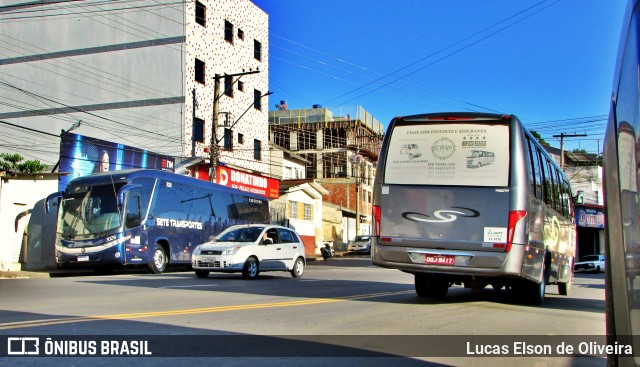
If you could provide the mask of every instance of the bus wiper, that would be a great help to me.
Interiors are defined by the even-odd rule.
[[[78,222],[81,218],[81,210],[79,206],[73,213],[74,217],[67,230],[63,235],[63,238],[68,240],[72,240],[77,233],[77,231],[75,227],[78,223]],[[82,217],[82,221],[84,226],[86,227],[86,223],[84,219],[84,217]],[[75,231],[76,233],[72,235],[71,231]]]

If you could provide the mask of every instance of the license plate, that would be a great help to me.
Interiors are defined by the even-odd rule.
[[[89,256],[78,256],[77,259],[78,262],[84,262],[89,261]]]
[[[214,256],[202,256],[201,261],[206,262],[213,262],[217,261],[217,258]]]
[[[425,255],[424,258],[424,262],[425,264],[434,265],[454,265],[455,261],[455,257],[454,256],[442,255]]]

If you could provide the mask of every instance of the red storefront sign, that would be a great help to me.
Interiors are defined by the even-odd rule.
[[[221,185],[264,196],[273,199],[279,198],[279,181],[275,179],[255,175],[222,166],[218,166],[216,172],[216,183]]]

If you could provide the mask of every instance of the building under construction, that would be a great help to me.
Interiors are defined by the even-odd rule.
[[[360,106],[329,109],[318,106],[308,109],[269,111],[269,136],[270,142],[301,155],[306,161],[306,179],[346,178],[360,176],[366,181],[372,180],[373,163],[377,161],[384,132],[382,124]],[[361,163],[360,167],[353,163]],[[372,182],[363,182],[370,185]],[[362,169],[358,175],[357,170]]]
[[[341,211],[343,218],[347,218],[339,232],[343,244],[357,235],[370,233],[372,193],[373,179],[375,175],[375,168],[384,133],[382,124],[360,106],[345,108],[327,109],[319,106],[309,109],[270,111],[269,116],[269,135],[270,143],[283,148],[301,158],[305,168],[301,175],[282,175],[285,178],[319,182],[330,193],[323,196],[323,202],[333,204]],[[325,228],[325,241],[336,240],[335,231]]]

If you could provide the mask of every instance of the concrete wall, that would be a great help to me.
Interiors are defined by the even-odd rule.
[[[196,155],[207,157],[212,134],[214,74],[232,74],[259,69],[260,73],[241,77],[245,91],[238,91],[235,83],[233,97],[223,96],[219,99],[221,124],[216,132],[219,139],[223,138],[226,115],[233,131],[234,151],[221,153],[221,162],[266,173],[269,159],[268,134],[268,96],[261,99],[262,110],[253,109],[254,89],[264,94],[268,92],[268,15],[249,0],[200,0],[207,9],[205,27],[195,22],[195,0],[182,4],[167,0],[139,0],[134,3],[88,0],[37,5],[16,9],[14,19],[3,21],[0,43],[3,47],[0,62],[0,99],[11,102],[0,105],[0,120],[58,135],[61,129],[69,129],[75,121],[83,121],[75,133],[124,144],[172,156],[190,156],[192,151],[193,116],[205,120],[205,142],[196,147]],[[53,165],[58,159],[59,141],[48,136],[0,125],[0,143],[16,145],[14,151]],[[195,58],[205,62],[205,84],[195,82]],[[233,43],[224,40],[225,20],[234,25]],[[262,154],[259,160],[254,159],[254,140],[260,141]],[[254,39],[261,43],[261,61],[254,58]],[[244,142],[238,142],[239,134],[244,134]]]
[[[15,124],[55,134],[81,120],[82,124],[76,133],[172,155],[181,155],[184,96],[183,76],[185,28],[183,5],[166,5],[169,0],[144,0],[134,3],[107,3],[97,0],[28,6],[28,12],[14,14],[17,19],[4,22],[0,36],[3,52],[0,61],[0,73],[4,84],[0,86],[0,99],[12,102],[0,105],[0,119]],[[21,140],[21,153],[53,165],[57,160],[59,141],[48,136],[15,129],[9,130],[4,124],[0,129],[0,136],[13,137],[12,145]]]
[[[21,256],[21,251],[24,255],[26,247],[22,248],[25,237],[25,229],[28,228],[32,243],[42,249],[47,248],[42,252],[34,253],[34,260],[41,262],[48,261],[50,266],[53,253],[53,241],[55,241],[55,225],[46,229],[44,233],[34,226],[30,226],[30,221],[34,215],[38,218],[35,222],[45,223],[42,213],[43,206],[35,206],[38,204],[42,205],[42,199],[57,191],[58,187],[57,177],[49,179],[37,179],[26,177],[13,179],[1,178],[0,183],[0,231],[2,238],[0,245],[0,271],[15,271],[22,270],[20,262],[27,256]]]
[[[331,243],[334,249],[341,248],[344,241],[343,236],[343,230],[342,219],[343,221],[342,211],[334,206],[323,205],[323,242],[327,242]]]

